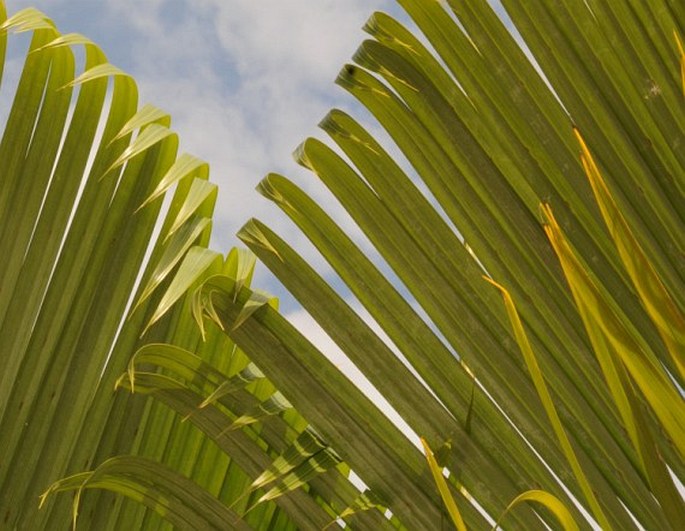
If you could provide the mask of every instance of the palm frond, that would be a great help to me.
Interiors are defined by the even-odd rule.
[[[326,186],[393,272],[388,274],[333,220],[334,205],[319,206],[294,181],[270,173],[257,188],[293,220],[375,321],[373,327],[284,239],[256,218],[248,221],[238,236],[287,288],[425,444],[421,450],[314,345],[280,315],[272,297],[250,287],[255,258],[236,249],[225,257],[206,248],[216,194],[201,160],[176,155],[177,142],[165,113],[147,105],[138,111],[135,86],[90,42],[75,36],[60,37],[49,20],[31,9],[2,24],[0,51],[8,28],[34,31],[31,49],[0,147],[0,252],[9,259],[0,264],[0,351],[11,354],[0,358],[0,447],[9,449],[0,462],[0,517],[6,525],[66,525],[72,513],[67,497],[51,497],[40,514],[29,503],[60,477],[95,468],[54,484],[56,489],[98,486],[127,492],[177,522],[197,522],[216,506],[254,528],[321,528],[344,523],[364,529],[441,529],[451,522],[479,530],[505,513],[507,529],[591,527],[579,503],[606,529],[677,529],[685,524],[685,504],[670,475],[683,479],[683,316],[685,312],[685,177],[682,28],[685,12],[680,2],[502,0],[506,14],[479,0],[398,0],[423,36],[417,36],[387,14],[375,13],[364,26],[369,36],[336,80],[373,115],[395,145],[384,146],[350,115],[333,109],[320,124],[335,146],[307,138],[294,157]],[[81,526],[104,529],[165,527],[155,512],[104,493],[79,497]],[[166,480],[155,486],[127,470],[126,465],[149,462]],[[207,488],[206,506],[195,512],[170,485],[179,480],[192,496]],[[147,262],[145,257],[165,192],[176,188]],[[76,75],[71,45],[86,46],[86,72]],[[98,484],[99,463],[124,463],[125,467]],[[164,488],[175,497],[167,506],[153,501]],[[110,106],[101,137],[96,134],[106,100]],[[351,484],[350,470],[364,481],[363,489]],[[134,393],[110,392],[116,382]],[[398,148],[408,165],[389,155]]]

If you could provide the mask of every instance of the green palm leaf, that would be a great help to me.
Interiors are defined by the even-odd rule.
[[[159,515],[181,525],[199,525],[219,514],[242,515],[241,525],[266,529],[321,528],[344,521],[355,529],[441,529],[452,521],[464,528],[487,528],[501,514],[511,529],[590,527],[577,504],[584,504],[604,528],[678,529],[684,525],[685,504],[670,475],[683,479],[683,316],[685,312],[685,120],[682,36],[685,12],[680,2],[502,0],[526,50],[521,49],[498,11],[481,0],[397,0],[423,35],[417,36],[387,14],[375,13],[364,26],[369,35],[336,81],[371,113],[395,145],[383,145],[349,114],[333,109],[320,124],[336,147],[308,138],[295,152],[296,161],[315,174],[374,247],[370,251],[335,222],[335,205],[318,206],[294,181],[270,173],[257,188],[295,222],[376,323],[370,325],[288,242],[256,218],[247,222],[238,236],[278,278],[423,441],[423,452],[314,345],[280,315],[271,296],[250,287],[255,257],[237,249],[225,257],[206,248],[216,194],[203,162],[177,152],[177,139],[164,112],[148,105],[137,111],[136,88],[89,40],[58,34],[47,18],[30,9],[2,24],[0,51],[4,52],[6,28],[35,32],[0,148],[0,252],[9,259],[0,264],[0,353],[0,403],[0,523],[33,528],[69,525],[71,506],[65,496],[50,497],[40,514],[30,503],[56,479],[90,469],[54,484],[54,490],[105,487],[145,501],[160,514],[100,491],[80,497],[80,526],[105,529],[165,527]],[[78,76],[70,46],[86,46],[86,69]],[[136,464],[159,471],[163,481],[152,484],[130,467]],[[167,213],[160,215],[162,195],[176,187]],[[109,108],[101,139],[95,134],[107,100]],[[363,489],[350,483],[350,470],[364,481]],[[115,381],[134,392],[111,394]],[[505,293],[505,305],[483,276]],[[158,218],[162,231],[150,245]],[[95,161],[82,180],[90,155]]]

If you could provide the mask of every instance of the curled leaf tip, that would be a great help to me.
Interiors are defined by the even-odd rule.
[[[529,503],[533,502],[537,504],[545,506],[548,510],[552,512],[562,526],[565,531],[577,531],[579,528],[570,512],[564,504],[555,496],[545,491],[537,490],[529,490],[516,497],[509,505],[498,519],[492,530],[500,529],[499,524],[512,509],[524,502]]]

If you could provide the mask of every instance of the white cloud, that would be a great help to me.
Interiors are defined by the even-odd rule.
[[[225,51],[234,57],[237,69],[241,75],[251,77],[277,73],[282,75],[269,78],[269,84],[280,85],[292,85],[291,80],[295,80],[296,84],[309,83],[328,83],[330,77],[350,55],[361,36],[360,28],[372,9],[390,3],[386,1],[352,0],[320,0],[314,4],[308,0],[234,0],[229,2],[217,0],[202,0],[198,3],[217,11],[215,21],[221,43]]]

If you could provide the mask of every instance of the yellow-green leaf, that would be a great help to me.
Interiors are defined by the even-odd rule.
[[[580,132],[574,128],[574,132],[582,150],[581,160],[606,224],[615,243],[622,261],[647,311],[654,322],[670,353],[681,376],[685,378],[685,319],[658,276],[640,244],[636,239],[611,194]]]
[[[531,490],[523,493],[515,498],[509,505],[499,518],[496,524],[492,529],[496,530],[506,515],[515,507],[521,503],[526,502],[534,502],[543,505],[553,513],[559,521],[565,531],[577,531],[579,528],[566,506],[555,496],[545,491],[537,490]]]
[[[505,306],[513,328],[517,342],[522,352],[538,394],[566,458],[573,471],[576,478],[596,519],[603,529],[609,530],[611,527],[604,513],[580,464],[557,411],[543,375],[529,341],[511,296],[505,288],[490,278],[484,277],[487,281],[500,290],[503,297]]]
[[[446,481],[442,473],[442,469],[437,463],[430,447],[425,439],[421,438],[421,442],[423,446],[426,458],[430,469],[443,501],[454,524],[458,531],[466,531],[466,527],[455,501],[450,492]]]
[[[558,256],[577,305],[587,328],[591,330],[595,325],[600,327],[605,338],[616,352],[678,450],[681,456],[685,454],[685,427],[682,422],[685,417],[685,404],[663,367],[645,345],[626,328],[618,314],[617,310],[599,284],[593,280],[588,271],[579,261],[556,221],[549,206],[543,204],[542,209],[548,220],[545,230]],[[602,347],[593,342],[595,349]]]

